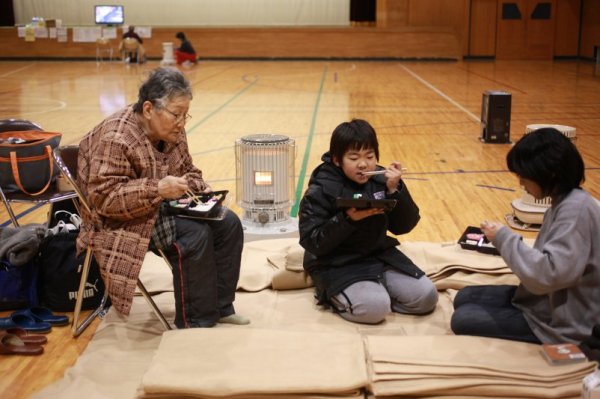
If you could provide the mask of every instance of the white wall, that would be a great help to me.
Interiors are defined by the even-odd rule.
[[[350,0],[103,0],[13,0],[16,24],[28,24],[33,17],[42,17],[46,19],[61,19],[64,26],[77,26],[94,25],[94,5],[124,5],[125,24],[152,26],[186,27],[219,26],[342,26],[349,25],[350,9]]]

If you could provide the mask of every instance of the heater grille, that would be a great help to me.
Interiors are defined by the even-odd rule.
[[[263,225],[267,223],[284,221],[289,219],[289,210],[294,200],[294,185],[295,141],[286,136],[274,134],[256,134],[242,137],[236,141],[236,192],[238,205],[244,209],[243,216],[244,220]]]

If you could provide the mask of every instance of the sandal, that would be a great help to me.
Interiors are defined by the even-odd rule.
[[[30,334],[25,330],[21,328],[10,328],[5,330],[7,334],[11,334],[15,335],[21,339],[25,345],[42,345],[47,343],[47,337],[42,335],[36,334]]]
[[[45,322],[41,321],[36,321],[33,317],[23,313],[19,313],[15,312],[8,317],[0,318],[0,330],[5,329],[20,328],[29,332],[42,333],[46,333],[50,331],[51,327],[50,323]]]
[[[39,322],[43,322],[48,323],[54,326],[63,326],[69,324],[69,320],[68,316],[60,315],[54,315],[50,309],[43,307],[32,307],[30,308],[16,311],[11,314],[13,315],[20,314],[24,314],[31,317],[35,320]]]
[[[38,355],[42,354],[44,350],[42,346],[36,345],[27,345],[16,335],[12,334],[0,333],[0,354],[7,355]]]

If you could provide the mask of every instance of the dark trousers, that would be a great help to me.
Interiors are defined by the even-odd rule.
[[[228,210],[223,220],[206,221],[176,217],[176,241],[169,249],[164,251],[173,267],[173,278],[176,312],[175,323],[178,328],[203,327],[212,327],[217,323],[218,319],[235,313],[233,303],[240,272],[241,256],[243,245],[243,232],[240,220],[235,213]]]
[[[454,302],[454,312],[451,319],[451,328],[456,335],[468,335],[489,337],[533,343],[541,343],[531,330],[521,310],[512,305],[512,299],[517,287],[509,285],[483,285],[481,286],[469,286],[462,289],[457,293]]]

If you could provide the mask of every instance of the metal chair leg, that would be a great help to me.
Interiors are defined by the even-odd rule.
[[[150,295],[142,282],[138,279],[137,283],[137,287],[138,287],[142,294],[142,295],[151,307],[154,313],[160,321],[163,326],[166,330],[172,330],[172,328]]]
[[[72,335],[75,337],[79,336],[87,327],[92,322],[94,318],[101,314],[106,310],[108,299],[108,292],[105,290],[103,297],[98,307],[93,311],[79,324],[79,319],[84,297],[85,285],[87,281],[90,267],[91,267],[92,253],[91,247],[87,247],[85,258],[83,265],[77,297],[73,316],[72,329]]]
[[[5,206],[6,209],[9,216],[14,227],[18,227],[20,226],[14,213],[10,204],[3,191],[0,188],[0,197]]]
[[[172,272],[173,268],[169,260],[163,250],[159,249],[157,249],[159,253],[165,262],[171,270]]]
[[[108,292],[105,290],[103,297],[99,306],[95,309],[79,324],[79,320],[83,301],[83,295],[89,272],[91,266],[92,254],[91,248],[88,247],[85,258],[73,316],[72,333],[74,337],[78,336],[87,328],[94,318],[104,313],[106,309],[108,301]],[[151,307],[153,311],[165,329],[166,330],[172,330],[172,328],[150,295],[142,282],[138,278],[137,285],[145,299]],[[171,266],[165,256],[167,263],[171,268]],[[161,255],[166,256],[162,252]]]

